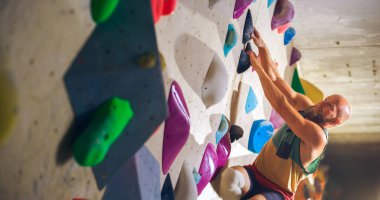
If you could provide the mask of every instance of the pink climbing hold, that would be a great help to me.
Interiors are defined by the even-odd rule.
[[[279,26],[278,29],[277,28],[279,34],[282,34],[283,33],[289,28],[290,24],[291,23],[286,23],[286,24]]]
[[[215,173],[218,162],[218,158],[214,148],[212,144],[208,143],[203,156],[198,172],[201,176],[201,178],[198,184],[197,185],[198,195],[199,195],[210,181],[214,174]]]
[[[272,19],[271,24],[272,31],[282,25],[284,25],[290,22],[293,18],[295,13],[294,8],[292,4],[289,0],[278,0],[276,4],[276,5]]]
[[[176,81],[173,82],[170,88],[168,103],[169,111],[169,116],[165,122],[163,143],[162,164],[162,169],[164,174],[167,174],[174,160],[185,144],[189,136],[190,124],[190,118],[188,109],[184,98],[181,89]]]
[[[233,14],[233,19],[237,19],[243,14],[245,9],[254,1],[252,0],[236,0]]]
[[[270,120],[269,120],[272,124],[274,128],[275,129],[280,128],[284,123],[284,121],[278,113],[273,109],[272,108],[271,117],[270,115]]]
[[[230,154],[231,150],[231,145],[230,134],[228,133],[226,133],[222,139],[218,143],[216,152],[218,157],[217,168],[211,180],[213,180],[218,174],[225,165],[226,164]]]
[[[157,23],[162,15],[169,15],[173,13],[175,9],[176,5],[176,0],[151,0],[151,6],[154,23]]]
[[[289,66],[292,66],[293,65],[301,59],[302,55],[301,53],[297,48],[293,47],[292,50],[290,59],[290,63]]]

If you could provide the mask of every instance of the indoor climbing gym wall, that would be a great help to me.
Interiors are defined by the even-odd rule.
[[[315,86],[303,79],[297,68],[302,53],[291,42],[297,31],[290,26],[295,13],[291,0],[171,0],[76,0],[58,1],[54,0],[16,1],[0,1],[0,159],[0,199],[105,199],[218,199],[216,182],[220,171],[224,167],[252,163],[263,145],[283,122],[264,97],[261,85],[256,73],[251,67],[244,49],[251,48],[258,53],[256,46],[249,40],[254,28],[259,30],[280,72],[294,89],[319,100],[323,94]]]

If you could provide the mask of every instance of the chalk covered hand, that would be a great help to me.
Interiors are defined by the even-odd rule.
[[[253,41],[258,48],[265,48],[266,46],[266,45],[262,38],[260,34],[257,30],[258,29],[254,29],[254,31],[250,36]]]
[[[259,68],[263,68],[262,67],[259,60],[257,55],[256,54],[256,53],[251,50],[247,50],[246,52],[249,56],[251,65],[255,71],[256,70]]]

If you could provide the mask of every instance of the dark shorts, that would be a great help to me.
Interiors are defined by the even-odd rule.
[[[264,196],[267,200],[284,200],[285,198],[279,193],[269,188],[267,188],[261,185],[260,184],[256,179],[254,174],[251,169],[247,168],[249,167],[244,166],[244,167],[248,174],[250,179],[250,186],[249,191],[240,199],[242,200],[246,200],[256,195],[260,194]]]

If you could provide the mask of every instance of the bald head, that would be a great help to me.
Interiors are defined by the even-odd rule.
[[[349,103],[347,99],[340,95],[336,94],[327,97],[329,101],[331,98],[331,103],[336,105],[337,109],[337,116],[339,120],[339,124],[342,124],[350,118],[352,112],[350,103]]]

